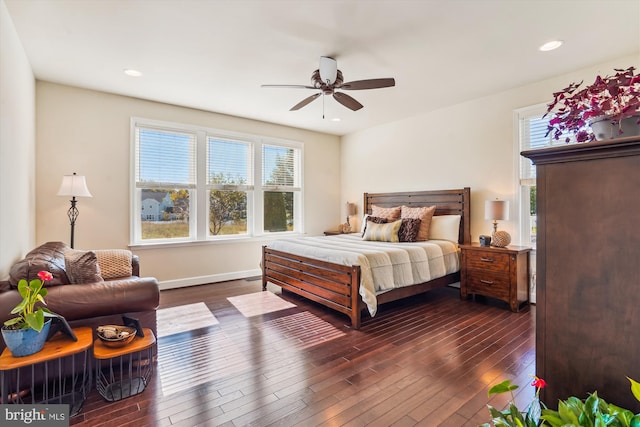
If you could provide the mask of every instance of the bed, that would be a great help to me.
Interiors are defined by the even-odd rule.
[[[363,271],[361,265],[345,265],[343,260],[339,262],[328,261],[320,257],[300,255],[309,251],[278,250],[274,244],[263,246],[262,257],[262,284],[265,291],[268,282],[331,308],[350,317],[352,328],[358,329],[361,323],[362,311],[368,309],[371,314],[370,301],[365,303],[361,294]],[[461,189],[386,193],[364,193],[364,213],[372,214],[372,206],[383,207],[407,206],[411,207],[436,206],[434,216],[451,215],[460,215],[457,244],[467,244],[471,243],[470,226],[470,188],[466,187]],[[459,269],[427,281],[411,285],[388,289],[375,294],[375,306],[422,293],[460,281]],[[357,234],[334,236],[346,245],[356,244],[354,240],[361,239]],[[309,239],[319,246],[324,246],[324,242],[319,242],[323,237],[309,238],[303,237],[296,240]],[[411,244],[407,246],[421,246]],[[458,253],[456,244],[456,258]]]

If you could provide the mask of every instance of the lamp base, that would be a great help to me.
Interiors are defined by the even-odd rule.
[[[505,247],[510,244],[511,240],[511,236],[508,232],[499,230],[500,231],[495,231],[492,236],[491,242],[491,246],[500,247]]]

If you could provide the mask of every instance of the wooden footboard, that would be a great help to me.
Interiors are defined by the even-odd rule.
[[[360,328],[361,310],[360,297],[358,292],[360,280],[360,266],[345,266],[295,255],[271,249],[263,245],[262,262],[262,273],[263,290],[266,290],[267,281],[340,312],[349,315],[352,326],[356,329]]]

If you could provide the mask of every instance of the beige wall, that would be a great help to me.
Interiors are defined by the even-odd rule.
[[[35,220],[36,208],[35,185],[36,174],[35,169],[35,82],[31,68],[4,2],[0,0],[0,280],[6,279],[12,264],[23,257],[25,253],[32,249],[35,242]]]
[[[441,189],[471,187],[471,225],[472,239],[477,242],[479,234],[490,234],[492,227],[491,222],[484,220],[484,200],[497,198],[510,201],[510,221],[501,221],[500,228],[511,232],[514,244],[519,241],[517,218],[517,170],[514,166],[514,158],[519,152],[516,146],[514,128],[514,109],[549,102],[553,92],[567,86],[570,82],[584,80],[590,84],[598,73],[612,74],[614,68],[625,68],[633,65],[640,68],[640,53],[568,74],[468,102],[372,128],[343,137],[342,142],[342,200],[358,200],[358,212],[362,214],[362,192],[369,192]]]
[[[78,204],[80,213],[76,226],[75,245],[76,249],[127,248],[129,243],[130,171],[130,117],[140,117],[281,138],[304,142],[305,229],[308,234],[318,234],[340,222],[340,146],[338,137],[245,119],[39,81],[36,86],[37,104],[37,191],[38,203],[36,233],[38,243],[49,241],[69,241],[70,228],[66,212],[69,206],[68,198],[56,196],[62,175],[74,172],[85,176],[93,198],[80,198]],[[142,274],[158,277],[164,288],[223,280],[259,274],[260,246],[268,241],[229,242],[201,243],[150,249],[133,249],[141,258]]]

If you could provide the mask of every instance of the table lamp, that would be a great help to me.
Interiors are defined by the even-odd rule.
[[[511,236],[505,231],[497,231],[498,220],[509,220],[509,201],[503,201],[497,200],[489,200],[485,201],[485,220],[493,220],[493,229],[491,241],[491,246],[502,247],[507,246],[511,240]]]

